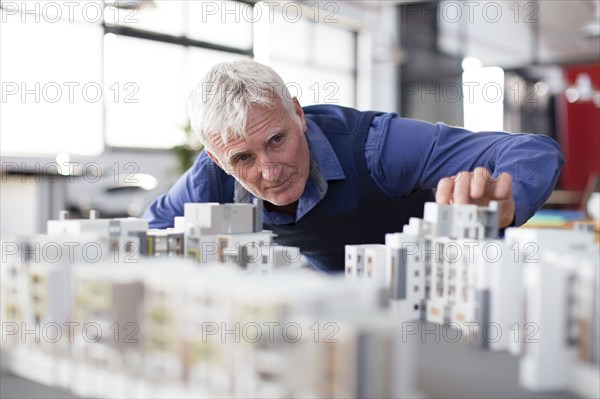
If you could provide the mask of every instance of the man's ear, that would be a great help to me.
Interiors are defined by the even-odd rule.
[[[297,97],[293,97],[294,105],[295,110],[297,115],[301,122],[302,133],[306,133],[306,121],[304,113],[302,108]]]

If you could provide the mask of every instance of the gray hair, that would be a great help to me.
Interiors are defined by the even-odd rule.
[[[191,92],[188,103],[188,112],[192,129],[205,147],[214,136],[219,136],[224,144],[231,139],[243,138],[247,140],[246,125],[249,110],[251,105],[258,105],[270,108],[276,108],[281,103],[293,118],[295,114],[294,103],[290,94],[282,79],[272,68],[251,60],[238,60],[231,62],[226,62],[215,65]]]

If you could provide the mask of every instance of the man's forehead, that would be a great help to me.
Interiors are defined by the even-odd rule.
[[[253,104],[249,106],[246,121],[245,131],[246,137],[241,137],[237,134],[230,132],[224,137],[218,133],[210,136],[209,141],[210,146],[222,153],[226,158],[231,153],[236,153],[244,150],[237,148],[245,147],[245,143],[249,145],[258,138],[261,142],[264,137],[281,130],[285,124],[284,117],[287,113],[279,100],[273,107],[260,104]]]
[[[234,137],[230,134],[225,143],[221,135],[217,134],[212,138],[211,143],[211,147],[215,150],[222,156],[225,158],[229,157],[231,152],[235,151],[237,152],[236,148],[241,147],[248,143],[248,140],[242,137]]]
[[[225,143],[221,134],[216,134],[213,140],[214,144],[222,147],[226,146],[227,147],[245,142],[250,142],[257,138],[262,138],[263,135],[280,130],[286,124],[279,113],[271,109],[262,109],[254,111],[252,109],[249,113],[246,121],[245,132],[246,137],[241,137],[237,134],[230,132],[225,136]]]

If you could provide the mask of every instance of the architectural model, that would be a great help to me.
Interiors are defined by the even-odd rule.
[[[395,332],[394,323],[380,309],[379,290],[302,270],[303,259],[297,248],[274,245],[272,233],[258,228],[258,205],[187,204],[185,217],[176,219],[173,230],[148,230],[146,222],[138,219],[99,219],[94,213],[90,219],[68,219],[67,215],[48,223],[48,234],[2,241],[3,254],[0,272],[3,333],[2,350],[12,372],[38,382],[71,390],[76,395],[88,397],[217,397],[396,396],[414,393],[414,381],[407,377],[399,384],[392,375],[399,367],[408,368],[412,358]],[[363,371],[363,363],[371,364],[368,375]]]
[[[520,381],[525,388],[536,391],[569,390],[585,397],[598,397],[600,393],[598,311],[600,304],[598,279],[600,264],[594,234],[587,229],[568,230],[517,228],[506,228],[504,240],[498,239],[498,206],[493,201],[489,206],[425,204],[424,219],[411,218],[401,233],[387,234],[385,241],[386,259],[377,258],[369,274],[360,262],[368,246],[354,245],[346,247],[346,277],[353,280],[360,279],[382,283],[388,293],[389,307],[395,317],[403,322],[418,320],[447,325],[463,331],[470,342],[495,351],[507,351],[521,356]],[[380,273],[389,277],[383,280],[376,278]]]
[[[175,218],[173,229],[153,230],[141,219],[101,219],[92,211],[90,219],[69,219],[66,213],[48,224],[48,234],[3,239],[0,269],[2,336],[2,354],[12,372],[35,381],[67,389],[82,397],[381,397],[416,396],[414,348],[403,340],[398,323],[434,323],[449,326],[462,334],[471,345],[520,356],[519,378],[522,386],[533,391],[570,391],[585,397],[599,397],[600,353],[599,318],[600,261],[594,235],[589,229],[565,230],[510,228],[499,238],[497,203],[487,206],[426,204],[423,219],[412,218],[402,231],[385,235],[385,244],[346,245],[345,279],[308,271],[298,248],[276,245],[272,232],[262,230],[262,203],[246,204],[186,204],[184,216]]]

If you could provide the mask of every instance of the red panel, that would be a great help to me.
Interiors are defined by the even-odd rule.
[[[566,161],[561,177],[561,184],[564,189],[582,191],[584,190],[589,177],[593,173],[600,173],[600,109],[593,101],[569,103],[564,95],[560,97],[560,141]],[[564,69],[565,78],[569,85],[574,84],[579,73],[586,73],[590,76],[593,86],[596,90],[600,90],[600,64],[592,64],[590,65],[571,66]]]

